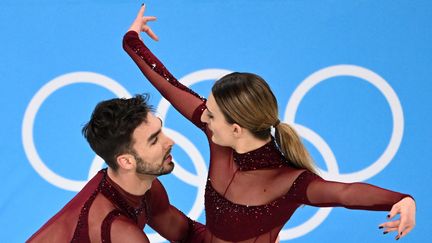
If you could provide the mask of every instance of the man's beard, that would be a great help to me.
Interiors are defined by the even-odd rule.
[[[140,174],[151,175],[158,176],[168,174],[172,172],[174,168],[174,163],[171,161],[168,163],[169,167],[164,167],[164,163],[167,157],[170,155],[171,149],[170,149],[164,157],[161,163],[157,164],[158,165],[153,165],[149,163],[144,161],[140,156],[135,153],[134,156],[135,159],[137,164],[136,172]]]

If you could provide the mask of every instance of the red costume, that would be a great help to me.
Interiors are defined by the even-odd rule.
[[[205,195],[206,224],[207,228],[205,242],[275,242],[279,232],[297,208],[303,204],[321,207],[330,207],[341,206],[352,209],[379,210],[390,210],[392,206],[403,198],[409,196],[363,183],[343,183],[327,181],[312,173],[303,169],[294,168],[290,162],[280,152],[273,138],[270,142],[255,150],[242,154],[237,154],[232,148],[219,146],[211,141],[211,131],[200,120],[201,115],[206,108],[204,99],[177,81],[143,43],[136,32],[130,31],[124,36],[123,45],[125,50],[135,62],[146,77],[159,91],[180,113],[205,132],[210,146],[210,166]]]
[[[27,242],[117,242],[149,242],[142,229],[148,224],[166,238],[172,241],[191,242],[198,242],[197,238],[204,229],[202,225],[192,221],[170,204],[165,190],[158,178],[154,180],[150,189],[142,196],[133,195],[125,191],[108,177],[107,170],[103,169],[96,174],[86,185],[67,205],[36,232]],[[180,223],[174,226],[167,220],[167,214],[178,218]],[[128,228],[133,230],[115,230],[120,229]]]

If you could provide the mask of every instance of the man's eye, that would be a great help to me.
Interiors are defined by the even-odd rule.
[[[158,138],[155,138],[153,142],[150,144],[152,145],[156,144],[158,140]]]

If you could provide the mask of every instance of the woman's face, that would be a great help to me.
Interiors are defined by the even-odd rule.
[[[203,113],[200,120],[208,125],[208,129],[212,131],[212,136],[211,138],[213,142],[219,145],[232,147],[234,142],[233,131],[234,131],[233,124],[229,124],[226,120],[222,112],[218,106],[211,92],[206,102],[207,109]]]

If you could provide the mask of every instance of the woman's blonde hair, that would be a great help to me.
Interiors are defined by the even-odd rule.
[[[235,123],[249,130],[253,135],[259,139],[268,139],[271,135],[271,127],[275,126],[275,139],[280,149],[284,155],[294,167],[307,169],[312,172],[316,173],[314,164],[308,152],[302,143],[300,138],[294,129],[288,124],[279,122],[277,101],[266,81],[256,74],[234,72],[223,77],[217,81],[212,88],[212,93],[216,102],[224,115],[226,120],[231,124]]]

